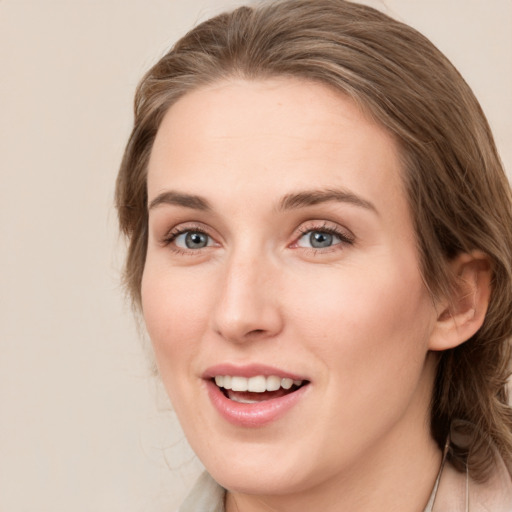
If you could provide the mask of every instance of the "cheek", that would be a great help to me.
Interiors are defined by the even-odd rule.
[[[359,379],[371,376],[372,381],[380,375],[384,379],[387,371],[401,370],[412,362],[416,370],[422,365],[427,352],[427,343],[433,324],[434,310],[418,269],[406,261],[397,260],[392,264],[380,261],[378,265],[365,265],[328,273],[323,276],[317,273],[311,280],[303,275],[301,290],[295,290],[288,296],[293,305],[290,311],[295,311],[297,321],[301,326],[304,342],[330,366],[334,363],[340,367],[340,374]]]
[[[365,271],[353,268],[345,275],[332,274],[329,278],[303,281],[302,293],[290,293],[289,299],[294,300],[298,313],[296,318],[294,338],[302,340],[308,354],[323,366],[317,386],[324,399],[316,404],[315,416],[319,420],[311,428],[317,428],[317,437],[325,436],[325,426],[329,424],[332,437],[327,438],[334,443],[341,432],[357,444],[361,432],[377,435],[394,423],[408,410],[414,395],[418,400],[418,414],[422,415],[427,408],[430,394],[429,383],[425,369],[429,333],[432,327],[432,308],[430,300],[417,271],[408,272],[406,268],[401,271],[390,266],[383,272],[384,266],[374,271],[367,267]]]
[[[143,314],[147,330],[153,345],[158,366],[165,381],[167,372],[180,372],[187,369],[186,362],[198,349],[198,343],[207,328],[209,316],[209,299],[212,295],[208,282],[198,276],[170,270],[153,265],[149,262],[146,266],[143,276],[141,290]]]

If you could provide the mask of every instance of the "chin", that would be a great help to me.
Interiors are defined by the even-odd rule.
[[[281,495],[305,490],[305,475],[297,473],[297,469],[286,468],[272,460],[266,464],[257,467],[251,464],[245,464],[242,460],[240,464],[226,463],[225,467],[220,468],[216,467],[209,471],[213,478],[223,487],[233,492],[256,495]]]
[[[286,443],[281,436],[273,434],[273,439],[245,440],[231,438],[227,440],[215,435],[210,436],[205,444],[203,438],[198,443],[193,439],[189,439],[190,444],[209,473],[221,486],[231,491],[247,494],[263,494],[277,495],[304,489],[304,483],[307,479],[307,469],[304,464],[305,456],[295,440],[290,443]]]

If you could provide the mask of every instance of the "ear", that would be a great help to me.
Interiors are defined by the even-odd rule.
[[[489,303],[491,292],[492,269],[489,257],[481,251],[472,251],[474,252],[459,254],[449,265],[455,280],[454,292],[452,296],[444,299],[437,303],[437,320],[429,342],[429,350],[440,351],[456,347],[471,338],[480,328],[483,324]]]

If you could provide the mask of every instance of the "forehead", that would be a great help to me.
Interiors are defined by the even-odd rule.
[[[287,78],[258,81],[233,80],[216,83],[190,92],[178,100],[167,112],[157,134],[151,155],[148,172],[148,192],[150,199],[166,188],[186,189],[191,186],[202,195],[216,195],[233,198],[233,191],[250,194],[281,195],[295,189],[311,188],[311,186],[348,188],[363,196],[370,196],[379,203],[383,197],[391,201],[388,207],[402,207],[401,215],[405,213],[399,147],[392,135],[363,113],[352,99],[326,85]]]

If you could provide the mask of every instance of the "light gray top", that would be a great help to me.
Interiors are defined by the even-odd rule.
[[[224,506],[225,494],[226,491],[205,471],[201,475],[195,484],[189,495],[179,509],[178,512],[225,512]]]

